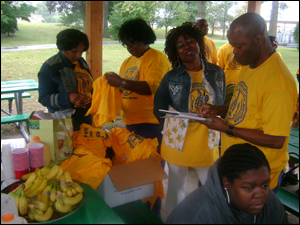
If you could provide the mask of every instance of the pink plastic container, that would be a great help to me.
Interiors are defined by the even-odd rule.
[[[44,164],[43,159],[44,161],[44,149],[43,151],[44,145],[40,143],[32,143],[28,145],[29,157],[29,161],[30,171],[32,172],[36,170],[36,168],[42,168]]]
[[[25,174],[29,173],[29,167],[28,158],[29,160],[28,154],[28,150],[25,148],[16,148],[12,150],[13,167],[16,175],[16,179],[21,179],[21,176]]]

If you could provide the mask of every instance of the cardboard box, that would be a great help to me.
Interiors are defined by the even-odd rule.
[[[150,158],[124,164],[113,166],[96,190],[97,193],[103,198],[107,205],[111,207],[111,208],[151,196],[154,194],[154,183],[161,180],[168,179],[168,177],[161,165],[153,154]]]

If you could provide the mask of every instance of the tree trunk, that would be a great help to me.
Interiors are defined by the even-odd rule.
[[[103,37],[104,37],[108,38],[109,36],[105,30],[108,26],[108,1],[103,1]]]
[[[272,35],[276,36],[277,32],[277,26],[278,10],[278,6],[279,2],[277,1],[272,1],[272,7],[270,23],[269,30],[269,34]]]
[[[205,18],[205,2],[207,1],[198,1],[198,15],[197,16],[201,18]]]
[[[165,39],[167,36],[167,27],[169,26],[164,26],[166,27],[165,32]]]

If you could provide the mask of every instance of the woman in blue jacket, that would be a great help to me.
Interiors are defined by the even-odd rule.
[[[162,118],[165,114],[160,112],[159,109],[168,110],[174,110],[187,113],[193,113],[196,115],[197,108],[205,103],[209,103],[215,105],[221,105],[224,103],[226,91],[225,75],[223,70],[219,66],[207,62],[205,58],[206,54],[204,40],[204,34],[195,26],[191,22],[186,22],[180,26],[172,29],[168,34],[166,38],[165,51],[172,65],[173,69],[165,74],[155,95],[154,100],[154,114],[163,127],[163,140],[161,146],[161,156],[167,162],[169,169],[169,181],[166,202],[167,211],[170,212],[185,198],[185,189],[189,167],[195,168],[198,174],[199,179],[203,185],[206,181],[208,169],[219,157],[219,132],[211,130],[194,120]]]
[[[92,115],[85,116],[85,115],[91,104],[92,95],[93,79],[89,68],[86,62],[82,57],[82,53],[88,50],[89,46],[87,35],[80,31],[75,29],[66,29],[57,34],[57,42],[56,44],[59,50],[57,54],[48,59],[42,66],[38,74],[39,84],[39,102],[43,105],[47,107],[50,113],[67,109],[76,109],[76,110],[72,117],[73,121],[73,130],[75,131],[79,130],[82,123],[86,123],[92,126]]]

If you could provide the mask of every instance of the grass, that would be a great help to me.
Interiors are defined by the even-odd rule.
[[[1,81],[24,79],[33,79],[38,81],[37,75],[43,63],[50,57],[59,51],[56,49],[40,49],[42,50],[1,52]],[[55,43],[56,34],[61,30],[66,29],[52,24],[41,24],[19,23],[19,28],[20,30],[15,33],[14,37],[1,37],[1,47],[40,44],[51,44]],[[122,62],[130,55],[125,48],[120,45],[103,45],[103,65],[102,74],[107,71],[113,71],[118,73]],[[279,47],[277,50],[281,53],[284,61],[296,80],[295,73],[299,65],[299,51],[294,48]],[[35,110],[47,109],[38,102],[38,92],[31,92],[32,98],[23,100],[23,109],[24,113],[29,113]],[[159,40],[164,38],[164,29],[154,29]],[[151,45],[152,48],[163,51],[164,47],[164,43],[159,43]],[[14,128],[14,124],[9,124],[7,131],[3,130],[3,124],[1,127],[1,132],[11,132]],[[1,106],[4,110],[8,110],[7,101],[1,101]],[[215,42],[218,49],[228,41],[224,40],[224,42]],[[0,116],[6,116],[2,111]],[[218,40],[223,39],[221,34]],[[14,113],[16,111],[15,106],[13,106]],[[106,39],[103,41],[111,41],[110,39]],[[299,93],[299,88],[297,84],[298,91]]]

